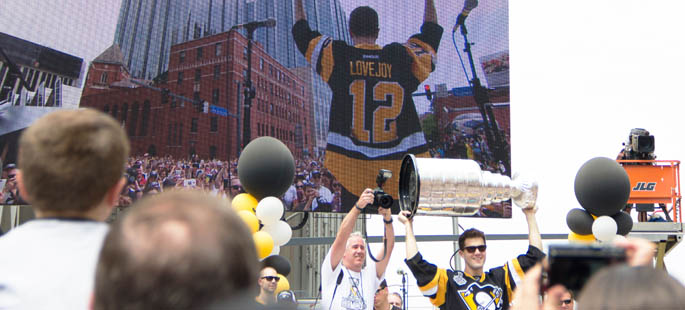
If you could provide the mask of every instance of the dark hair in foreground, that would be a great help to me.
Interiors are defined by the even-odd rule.
[[[465,246],[465,241],[466,239],[475,238],[482,238],[485,243],[485,234],[481,231],[474,228],[469,228],[471,229],[466,230],[460,235],[458,241],[460,251],[461,250],[463,250]]]
[[[254,289],[258,275],[258,261],[251,233],[236,213],[232,211],[226,202],[197,192],[183,191],[173,191],[146,198],[134,205],[120,221],[114,223],[104,242],[96,272],[94,309],[201,309],[223,300],[242,297],[246,291]]]
[[[356,8],[351,12],[349,20],[349,28],[350,34],[357,36],[369,37],[370,36],[378,36],[379,27],[379,20],[378,15],[376,11],[370,7],[366,6],[362,6]]]
[[[685,287],[677,280],[671,277],[663,271],[648,267],[631,267],[624,264],[603,269],[591,277],[579,295],[577,310],[601,309],[606,310],[631,310],[635,309],[646,310],[661,310],[682,309],[685,304]]]

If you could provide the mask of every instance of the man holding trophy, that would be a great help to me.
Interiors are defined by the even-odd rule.
[[[516,177],[513,180],[506,176],[481,171],[477,163],[469,160],[449,159],[423,159],[408,155],[404,158],[400,175],[400,205],[403,210],[397,218],[406,226],[406,263],[417,280],[418,285],[424,296],[429,297],[432,304],[442,309],[474,310],[481,309],[495,310],[508,309],[513,297],[513,292],[526,271],[544,258],[541,237],[535,216],[536,211],[537,183],[529,179]],[[483,268],[486,258],[486,239],[484,233],[476,229],[468,229],[459,236],[459,254],[464,260],[466,265],[463,271],[442,269],[426,261],[419,252],[413,230],[412,217],[417,214],[463,216],[473,215],[482,206],[510,198],[522,209],[528,223],[529,245],[527,252],[501,266],[484,272]]]
[[[529,246],[528,251],[503,265],[483,272],[486,256],[486,242],[484,233],[476,229],[468,229],[459,236],[459,254],[464,260],[466,265],[463,271],[445,270],[434,265],[425,260],[419,252],[413,231],[412,218],[408,218],[410,211],[402,211],[398,218],[406,227],[406,262],[417,281],[418,285],[424,296],[429,297],[432,304],[442,309],[508,309],[513,296],[513,292],[526,270],[533,266],[544,258],[541,237],[535,216],[537,208],[533,206],[522,210],[526,217],[529,233]]]

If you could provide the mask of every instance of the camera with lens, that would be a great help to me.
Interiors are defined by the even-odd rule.
[[[654,136],[650,134],[647,130],[640,128],[633,128],[630,132],[627,142],[623,143],[624,147],[622,160],[652,160],[657,158],[654,154],[655,145]]]
[[[394,200],[392,196],[384,192],[383,187],[386,181],[392,177],[392,171],[385,169],[380,169],[376,179],[377,186],[374,190],[374,199],[373,204],[369,205],[366,207],[371,213],[376,212],[378,208],[390,209],[394,202]]]

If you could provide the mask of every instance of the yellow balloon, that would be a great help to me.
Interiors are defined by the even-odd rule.
[[[267,233],[263,231],[258,231],[253,234],[253,237],[257,251],[258,257],[260,260],[268,256],[272,252],[274,245],[273,238]]]
[[[238,214],[250,229],[253,234],[259,230],[259,221],[254,213],[251,212],[247,210],[239,210]]]
[[[571,231],[568,235],[568,240],[573,243],[577,243],[588,244],[592,243],[596,240],[594,236],[595,235],[590,234],[586,235],[580,235],[575,233]]]
[[[290,288],[289,282],[286,277],[281,274],[277,274],[277,275],[279,278],[279,279],[275,293],[276,294],[280,293],[280,292],[285,290],[289,290]]]
[[[254,213],[258,203],[257,199],[251,195],[247,193],[242,193],[237,195],[233,198],[232,203],[233,208],[237,211],[243,210],[247,210]]]

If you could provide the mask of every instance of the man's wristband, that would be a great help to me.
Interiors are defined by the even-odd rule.
[[[363,212],[363,208],[360,208],[355,202],[355,205],[354,205],[356,209],[357,209],[361,212]]]
[[[383,222],[386,224],[391,224],[393,222],[393,218],[391,216],[390,220],[386,221],[385,218],[383,218]]]

